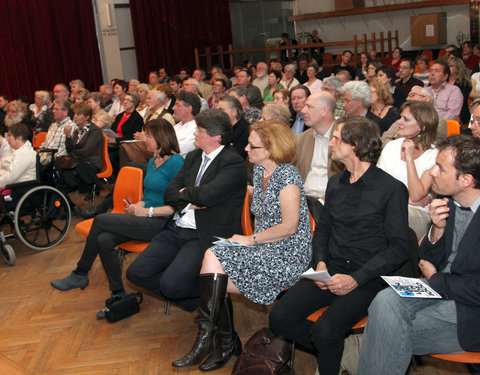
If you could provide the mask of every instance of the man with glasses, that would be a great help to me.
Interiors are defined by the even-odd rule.
[[[422,86],[414,86],[411,90],[407,97],[407,101],[423,101],[431,103],[434,105],[435,100],[434,97],[433,92]],[[397,138],[398,122],[397,120],[396,122],[392,124],[390,128],[382,134],[381,138],[383,147],[390,141]],[[440,140],[447,137],[448,129],[446,121],[443,117],[439,116],[439,124],[438,124],[436,140]]]
[[[396,82],[395,86],[400,90],[404,92],[407,97],[413,87],[414,86],[419,86],[423,87],[423,82],[418,79],[413,77],[414,70],[415,64],[412,59],[407,58],[403,59],[399,66],[399,75],[400,79]]]

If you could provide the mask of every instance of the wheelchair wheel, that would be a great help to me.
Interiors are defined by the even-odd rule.
[[[67,233],[70,225],[71,217],[71,211],[69,203],[64,194],[56,188],[49,186],[39,186],[30,190],[22,196],[17,205],[14,217],[14,225],[17,237],[27,246],[35,250],[46,250],[56,245],[61,242]]]
[[[2,248],[2,253],[4,257],[7,264],[7,265],[12,266],[14,265],[16,260],[16,256],[12,246],[9,244],[4,244]]]

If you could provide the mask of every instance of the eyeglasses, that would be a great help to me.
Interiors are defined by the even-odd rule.
[[[407,97],[410,98],[414,97],[415,96],[423,97],[423,98],[427,96],[413,92],[410,92]]]
[[[469,122],[470,126],[474,125],[476,123],[478,126],[480,123],[480,118],[475,118],[472,116]]]
[[[247,143],[247,146],[252,150],[256,149],[265,148],[262,146],[255,146],[250,143]]]

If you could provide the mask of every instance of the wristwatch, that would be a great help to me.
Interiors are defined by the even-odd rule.
[[[149,218],[153,217],[153,212],[154,214],[153,209],[153,207],[150,207],[148,215],[148,217],[151,217]]]

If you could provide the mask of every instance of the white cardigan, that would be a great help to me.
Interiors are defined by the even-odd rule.
[[[25,141],[27,142],[15,151],[12,147],[4,157],[0,159],[0,188],[3,189],[6,185],[25,181],[36,180],[36,153],[29,141]]]

